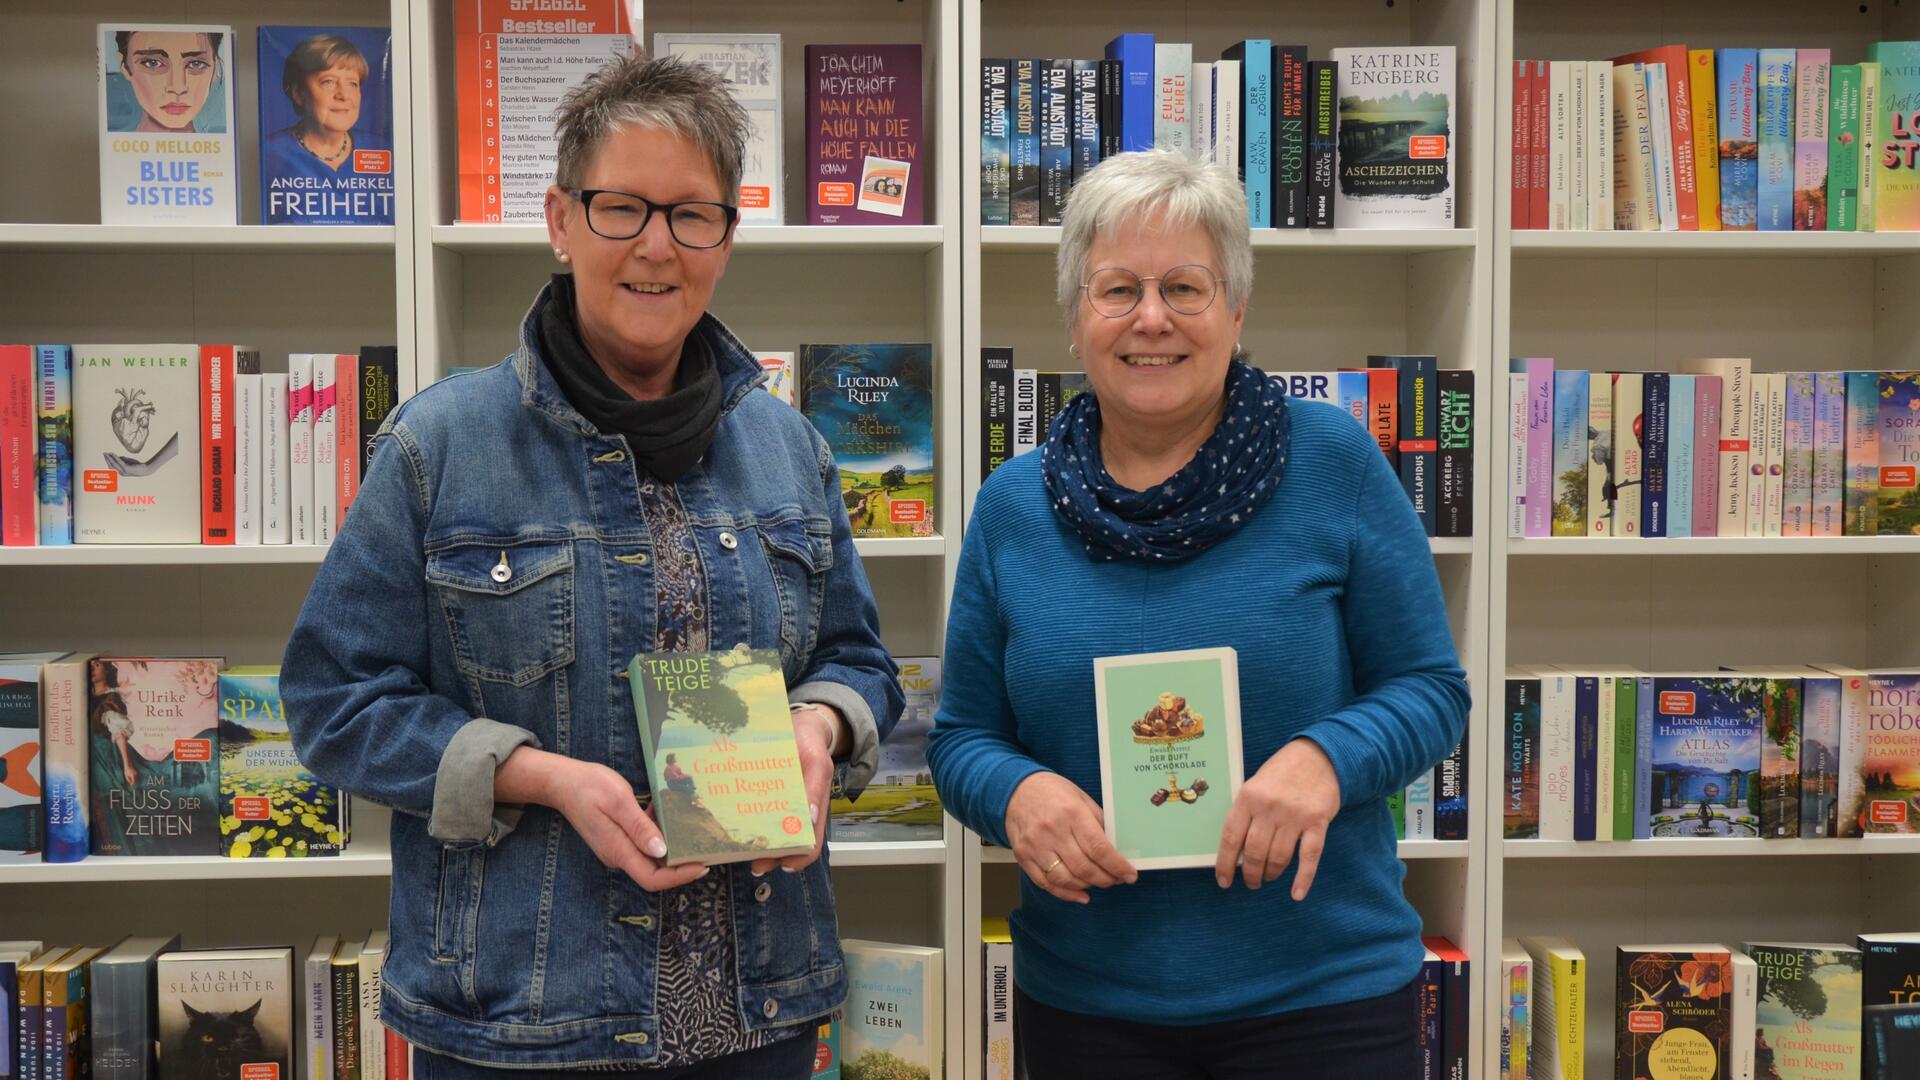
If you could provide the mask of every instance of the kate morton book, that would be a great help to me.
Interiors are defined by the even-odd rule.
[[[1094,667],[1105,831],[1121,854],[1141,870],[1214,865],[1226,817],[1244,777],[1236,651],[1223,647],[1097,658]]]
[[[668,849],[667,864],[736,862],[812,851],[815,840],[788,704],[784,674],[777,650],[741,648],[728,651],[637,655],[626,669],[653,796],[654,815]]]

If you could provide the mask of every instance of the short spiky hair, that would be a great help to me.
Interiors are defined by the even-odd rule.
[[[580,188],[593,156],[611,135],[632,124],[668,131],[689,140],[709,158],[721,182],[722,200],[732,205],[737,199],[749,126],[747,112],[733,99],[722,77],[711,71],[673,57],[651,58],[638,56],[614,59],[565,96],[557,113],[558,157],[555,184],[566,189]]]

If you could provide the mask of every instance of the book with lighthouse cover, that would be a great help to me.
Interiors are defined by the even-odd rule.
[[[653,813],[668,849],[667,864],[736,862],[810,852],[815,839],[788,703],[783,666],[778,650],[738,648],[726,651],[636,655],[626,670],[653,797]]]
[[[1104,826],[1116,849],[1138,869],[1209,867],[1215,864],[1225,820],[1244,777],[1236,651],[1225,647],[1095,658],[1094,667]]]
[[[103,24],[96,26],[99,122],[101,223],[108,224],[231,225],[238,223],[234,82],[235,40],[231,27],[203,25]]]

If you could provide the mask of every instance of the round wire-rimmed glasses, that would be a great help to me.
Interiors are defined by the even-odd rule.
[[[1120,318],[1132,313],[1144,296],[1146,282],[1155,281],[1162,300],[1170,310],[1183,315],[1198,315],[1208,309],[1218,296],[1220,279],[1210,268],[1197,264],[1185,264],[1170,269],[1159,275],[1140,276],[1124,268],[1110,267],[1097,270],[1081,285],[1093,310],[1104,317]]]
[[[590,230],[609,240],[630,240],[642,233],[656,211],[665,215],[672,238],[682,246],[695,249],[713,248],[723,243],[738,217],[738,208],[720,202],[692,201],[657,203],[635,194],[604,189],[572,189],[567,192],[582,203]]]

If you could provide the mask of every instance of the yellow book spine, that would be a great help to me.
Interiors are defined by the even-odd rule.
[[[1563,1080],[1584,1080],[1584,1004],[1586,975],[1584,959],[1554,956],[1551,960],[1555,974],[1554,982],[1556,1025],[1560,1074]]]
[[[1719,141],[1717,127],[1717,82],[1714,51],[1710,49],[1688,50],[1689,83],[1693,142],[1697,182],[1698,230],[1705,231],[1720,231]]]

